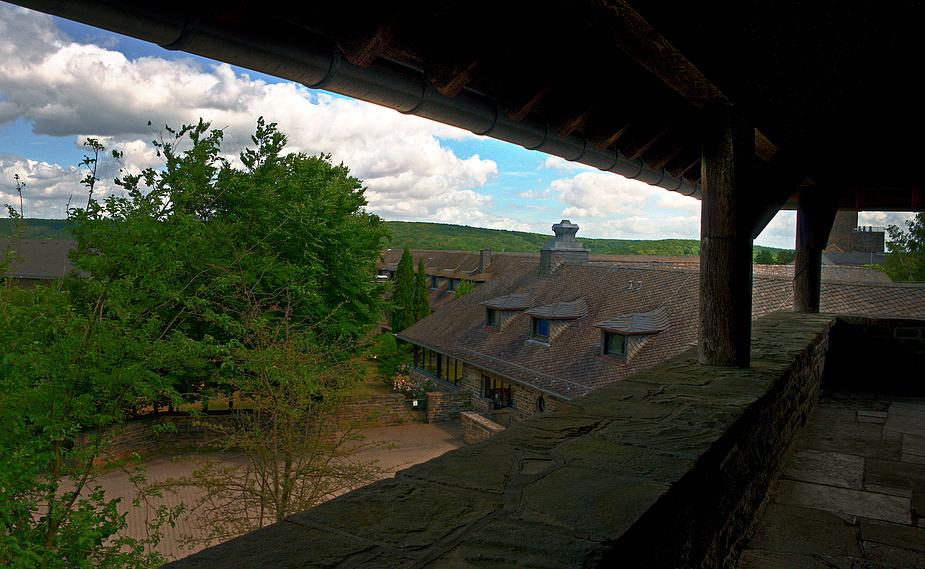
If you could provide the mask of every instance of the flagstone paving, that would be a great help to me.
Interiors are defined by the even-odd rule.
[[[771,494],[768,506],[753,526],[753,535],[739,561],[738,569],[832,568],[845,569],[925,569],[925,400],[895,399],[872,395],[826,394],[795,442],[792,454]]]

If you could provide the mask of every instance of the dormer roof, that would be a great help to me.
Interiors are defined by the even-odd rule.
[[[643,334],[654,334],[666,330],[670,325],[670,321],[667,310],[662,306],[648,312],[629,314],[595,324],[596,327],[612,332],[616,332],[628,335]]]
[[[532,290],[526,293],[516,294],[512,294],[493,298],[481,303],[487,307],[499,310],[525,310],[533,307],[535,300],[535,291]]]
[[[559,302],[526,310],[526,314],[540,318],[555,320],[556,319],[576,319],[588,314],[588,307],[584,296],[573,301],[565,302]]]

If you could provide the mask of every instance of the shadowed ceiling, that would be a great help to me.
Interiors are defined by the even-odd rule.
[[[24,1],[21,5],[308,84],[298,69],[297,61],[311,58],[320,44],[358,68],[414,69],[446,98],[484,97],[509,119],[543,124],[560,137],[575,137],[598,149],[617,153],[696,187],[700,180],[702,110],[714,102],[728,102],[755,131],[757,173],[834,190],[843,209],[922,211],[921,155],[922,99],[909,83],[921,68],[921,48],[916,30],[924,20],[922,1],[836,2],[832,0],[759,2],[696,2],[573,0],[361,2],[347,0],[301,3],[242,0],[217,3]],[[789,208],[796,204],[789,187],[783,195],[765,200]],[[273,58],[254,50],[255,45],[274,53]],[[364,99],[362,90],[350,94]]]

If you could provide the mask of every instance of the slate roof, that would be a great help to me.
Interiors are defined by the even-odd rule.
[[[535,259],[524,258],[485,283],[399,334],[400,338],[468,362],[508,378],[566,398],[576,396],[649,367],[694,345],[697,339],[699,270],[600,264],[563,265],[549,275],[541,276]],[[860,283],[826,278],[822,284],[821,311],[884,317],[925,318],[925,287],[878,282]],[[753,319],[772,311],[792,309],[792,278],[755,274],[753,288]],[[563,315],[566,304],[580,299],[584,308],[548,345],[529,341],[531,315],[540,307],[553,307]],[[601,328],[606,324],[616,330],[656,332],[628,362],[618,362],[600,357]],[[521,310],[502,328],[485,328],[485,306],[509,301],[518,295],[532,295],[535,308]]]
[[[71,240],[39,239],[21,239],[18,244],[18,254],[23,260],[12,263],[12,269],[9,273],[1,276],[10,276],[23,279],[51,279],[60,278],[74,269],[67,255],[68,251],[75,248],[75,242]],[[9,243],[9,238],[0,238],[0,249],[5,251]]]

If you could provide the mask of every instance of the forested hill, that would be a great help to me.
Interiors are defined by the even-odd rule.
[[[433,250],[461,250],[474,251],[487,247],[495,251],[520,252],[536,252],[554,238],[552,234],[542,234],[433,223],[388,221],[387,224],[391,230],[393,239],[388,247]],[[584,238],[578,235],[577,239],[594,254],[635,255],[660,255],[697,256],[699,252],[699,241],[678,239],[650,240],[596,239]]]
[[[522,252],[536,252],[553,239],[553,235],[480,228],[447,224],[415,222],[387,221],[393,237],[391,243],[383,243],[383,247],[431,250],[453,250],[476,251],[483,248],[489,248],[495,251]],[[678,239],[649,240],[594,239],[582,238],[579,234],[578,238],[593,254],[698,256],[699,252],[699,241]],[[27,219],[25,237],[36,239],[66,239],[70,237],[67,222],[62,220]],[[15,230],[15,223],[9,219],[0,219],[0,237],[12,236]],[[777,249],[755,246],[756,253],[764,249],[777,253]]]
[[[23,237],[29,239],[70,239],[70,231],[67,220],[56,219],[52,220],[40,219],[27,219],[26,222]],[[15,220],[7,218],[0,218],[0,237],[10,237],[14,235],[16,231],[16,225]]]

